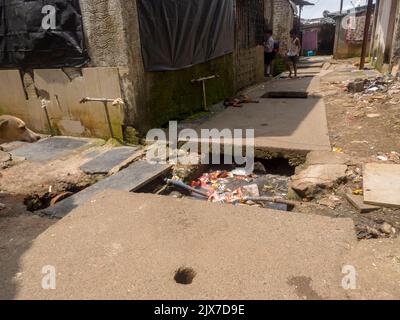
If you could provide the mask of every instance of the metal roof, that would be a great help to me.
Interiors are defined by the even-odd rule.
[[[301,6],[312,6],[316,4],[312,3],[311,3],[307,1],[303,0],[290,0],[295,4]]]

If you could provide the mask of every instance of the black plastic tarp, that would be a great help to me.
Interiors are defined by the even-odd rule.
[[[7,68],[18,67],[27,68],[31,67],[40,68],[65,67],[78,67],[83,65],[88,62],[88,58],[84,43],[83,28],[79,0],[0,0],[0,68]],[[52,5],[55,9],[55,27],[47,28],[43,28],[42,22],[48,15],[49,11],[43,10],[45,5]]]
[[[234,11],[233,0],[138,0],[140,31],[143,58],[146,71],[163,71],[183,69],[221,56],[232,52],[234,48]]]

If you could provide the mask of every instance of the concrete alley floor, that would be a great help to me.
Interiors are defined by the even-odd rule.
[[[37,145],[28,145],[28,156],[39,157],[24,161],[16,156],[16,163],[0,171],[0,216],[0,299],[285,299],[313,300],[324,299],[400,299],[400,291],[400,210],[386,208],[360,215],[345,199],[346,192],[361,188],[362,182],[362,163],[378,161],[377,156],[400,150],[398,111],[400,91],[391,93],[389,101],[356,96],[345,91],[347,78],[354,74],[372,77],[372,71],[358,72],[351,62],[329,60],[320,57],[306,60],[310,67],[321,69],[318,75],[294,80],[278,79],[251,88],[245,93],[261,102],[246,104],[241,108],[229,108],[208,119],[201,128],[256,128],[256,145],[262,149],[292,151],[331,150],[331,143],[336,151],[327,153],[350,159],[345,165],[347,182],[330,188],[312,200],[301,199],[293,212],[276,211],[255,206],[214,204],[196,200],[110,190],[90,196],[77,206],[71,214],[60,220],[49,219],[27,211],[24,201],[32,191],[43,197],[51,189],[56,194],[73,185],[75,192],[106,176],[87,175],[82,171],[105,172],[93,160],[113,148],[102,141],[90,140],[83,144],[70,144],[74,149],[43,162],[44,153],[37,152]],[[390,235],[380,233],[378,239],[358,241],[359,227],[379,228],[384,221],[391,225]],[[43,266],[54,266],[56,273],[56,290],[42,290]],[[268,92],[308,93],[309,99],[276,99],[260,98]],[[341,286],[350,266],[356,271],[356,290],[346,290]],[[180,278],[194,277],[191,284],[184,285],[176,282],[177,270]],[[119,172],[131,182],[141,174],[126,174]],[[24,156],[17,148],[13,155]],[[372,112],[381,116],[367,117]]]
[[[242,108],[236,108],[230,107],[198,125],[196,129],[200,132],[201,129],[255,129],[255,149],[265,151],[277,150],[296,151],[331,150],[326,119],[325,102],[317,95],[321,92],[319,72],[315,76],[307,77],[300,77],[296,79],[275,79],[259,85],[244,92],[259,103],[244,104]],[[310,96],[306,99],[293,99],[283,98],[288,94],[305,94]],[[282,94],[282,98],[274,99],[262,97],[271,93]],[[322,71],[322,68],[313,67],[312,70]]]

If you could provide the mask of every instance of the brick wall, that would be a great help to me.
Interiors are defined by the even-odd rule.
[[[289,36],[290,31],[293,27],[294,21],[294,13],[292,8],[288,0],[271,0],[273,8],[272,17],[273,36],[275,40],[280,40],[280,50],[281,54],[285,54],[287,52],[290,41],[290,34]]]

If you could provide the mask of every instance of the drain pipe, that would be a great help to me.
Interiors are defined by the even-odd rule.
[[[202,86],[203,102],[204,109],[205,111],[209,111],[209,109],[207,103],[206,85],[206,81],[217,78],[219,78],[219,76],[217,75],[213,75],[209,76],[196,79],[192,79],[191,82],[192,84],[201,82]]]
[[[103,104],[109,129],[111,137],[112,138],[114,139],[115,137],[112,126],[111,121],[111,120],[108,108],[108,103],[112,103],[113,106],[118,105],[123,105],[124,103],[122,99],[120,98],[115,99],[99,98],[93,98],[87,97],[82,99],[81,99],[80,103],[83,104],[89,102],[102,102]]]
[[[51,122],[47,107],[48,100],[42,99],[41,102],[41,107],[45,114],[47,121],[50,133],[50,136],[54,136],[55,135],[54,132]]]

